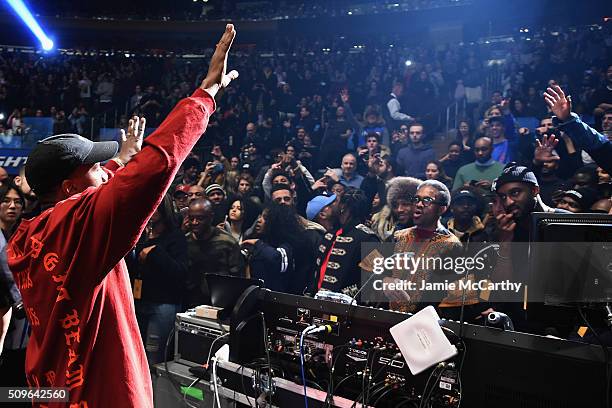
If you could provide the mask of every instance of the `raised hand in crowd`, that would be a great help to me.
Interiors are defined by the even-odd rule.
[[[368,165],[368,171],[370,174],[378,176],[380,173],[381,161],[379,152],[374,154],[370,155],[367,163]]]
[[[315,181],[311,187],[312,190],[315,191],[319,189],[326,189],[327,187],[327,183],[328,177],[326,176],[324,176]]]
[[[553,151],[559,142],[559,141],[554,135],[550,135],[545,134],[542,138],[542,140],[536,140],[536,146],[534,152],[534,157],[533,162],[537,165],[544,163],[542,162],[561,159]]]
[[[566,96],[563,90],[557,85],[547,88],[547,90],[544,94],[544,98],[546,103],[548,107],[560,121],[564,122],[568,120],[570,116],[572,105],[571,97],[568,95]]]
[[[340,91],[340,97],[343,103],[343,104],[347,104],[349,102],[350,96],[348,91],[349,90],[345,88]]]
[[[335,182],[337,182],[339,181],[339,177],[338,175],[333,169],[327,168],[326,172],[323,175],[328,177]]]
[[[121,165],[126,165],[134,155],[141,151],[146,125],[146,118],[135,116],[129,120],[128,125],[127,132],[121,128],[121,142],[122,140],[120,151],[115,159],[120,162]]]
[[[227,73],[227,60],[230,49],[236,34],[233,24],[228,24],[225,31],[216,47],[210,62],[208,73],[202,82],[200,88],[204,90],[214,97],[222,89],[228,86],[231,81],[237,78],[239,74],[235,69]]]

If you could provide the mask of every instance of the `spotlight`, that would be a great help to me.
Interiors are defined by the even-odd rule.
[[[15,12],[23,21],[30,30],[36,37],[40,42],[43,49],[47,51],[51,50],[54,46],[53,42],[44,32],[39,24],[35,19],[30,11],[27,7],[22,0],[7,0],[7,3],[12,7]]]
[[[47,38],[42,40],[41,41],[42,48],[46,51],[49,51],[53,49],[54,45],[53,41]]]
[[[408,68],[409,67],[414,63],[410,60],[408,58],[405,62],[405,64]]]

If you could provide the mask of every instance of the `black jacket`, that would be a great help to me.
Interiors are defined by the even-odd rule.
[[[133,283],[136,278],[142,280],[141,300],[159,303],[182,304],[187,282],[187,243],[185,237],[180,229],[177,228],[166,232],[158,238],[150,240],[140,240],[128,261],[129,270]],[[138,260],[138,256],[143,248],[155,245],[154,249],[150,251],[143,265]]]

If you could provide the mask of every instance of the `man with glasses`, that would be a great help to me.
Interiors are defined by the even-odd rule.
[[[476,158],[475,162],[460,167],[456,175],[453,186],[453,190],[457,190],[467,185],[473,184],[486,189],[490,188],[491,181],[500,175],[503,169],[503,165],[492,159],[493,146],[491,138],[485,137],[481,137],[476,140],[474,146],[474,151]]]
[[[406,312],[414,312],[430,304],[445,307],[447,294],[443,291],[421,290],[423,284],[444,281],[445,277],[450,283],[456,279],[453,271],[442,271],[435,267],[426,264],[425,260],[438,258],[443,259],[457,253],[461,250],[461,244],[458,238],[440,224],[440,218],[446,211],[451,203],[451,196],[447,186],[436,180],[426,180],[421,183],[411,201],[413,208],[413,221],[415,226],[395,232],[394,239],[396,243],[394,253],[399,254],[413,254],[412,257],[424,261],[412,269],[394,270],[391,277],[384,278],[385,283],[397,283],[401,280],[407,280],[415,284],[415,290],[388,290],[384,293],[390,301],[389,305],[390,309]]]

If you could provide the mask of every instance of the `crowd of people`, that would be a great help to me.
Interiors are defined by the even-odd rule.
[[[42,15],[58,16],[64,18],[98,18],[119,20],[124,19],[153,20],[186,20],[190,21],[199,20],[212,21],[216,20],[231,21],[257,21],[285,19],[312,18],[393,13],[469,4],[470,0],[405,0],[363,1],[356,5],[352,2],[347,0],[337,0],[332,2],[323,0],[300,2],[272,0],[224,2],[211,5],[208,1],[188,3],[179,8],[160,2],[148,2],[146,8],[137,2],[127,4],[119,2],[104,4],[82,4],[78,5],[70,4],[70,7],[52,6],[43,1],[33,1],[33,7]]]
[[[405,92],[397,96],[405,113],[428,125],[431,134],[440,130],[440,116],[452,101],[466,102],[466,109],[462,112],[475,129],[487,106],[489,93],[499,89],[496,104],[506,97],[514,117],[540,117],[547,111],[540,96],[551,78],[563,86],[574,96],[574,105],[577,113],[591,115],[605,96],[605,63],[609,50],[603,31],[584,27],[577,30],[530,32],[528,41],[522,33],[514,42],[471,44],[446,44],[436,48],[410,46],[401,38],[359,40],[350,38],[322,39],[278,38],[271,44],[256,45],[250,52],[235,54],[236,64],[243,74],[234,88],[224,96],[222,110],[218,111],[211,126],[226,137],[217,137],[222,143],[231,143],[232,150],[239,148],[244,139],[246,125],[251,122],[270,137],[261,147],[266,150],[284,145],[294,135],[302,114],[308,115],[305,123],[314,145],[320,146],[325,128],[335,122],[337,106],[343,104],[338,92],[346,88],[351,95],[346,117],[364,127],[390,121],[385,108],[394,80],[402,83]],[[173,57],[157,58],[126,53],[84,52],[44,56],[36,54],[13,52],[0,55],[0,124],[0,135],[5,136],[4,145],[15,143],[9,136],[28,133],[24,117],[52,117],[56,134],[71,130],[96,140],[99,127],[126,127],[129,114],[140,114],[149,118],[150,126],[156,127],[177,101],[188,95],[203,67],[203,61]],[[489,63],[500,59],[506,61],[500,66]]]
[[[215,115],[210,117],[204,142],[194,146],[166,191],[137,243],[126,256],[139,326],[150,365],[164,360],[166,342],[177,311],[210,301],[205,273],[262,278],[268,289],[312,297],[322,289],[354,297],[361,287],[362,243],[395,242],[402,251],[417,242],[444,243],[453,248],[469,242],[527,242],[529,221],[532,212],[612,213],[611,147],[612,135],[612,65],[608,66],[611,47],[600,47],[604,38],[599,32],[576,30],[508,46],[500,88],[479,98],[474,95],[484,91],[484,60],[491,56],[472,47],[450,46],[442,50],[413,49],[416,68],[406,67],[394,47],[384,53],[314,54],[302,53],[288,59],[238,56],[232,59],[242,77],[217,98]],[[0,138],[17,135],[24,109],[56,110],[56,133],[87,132],[78,126],[77,116],[125,102],[136,116],[124,128],[132,129],[142,116],[148,125],[166,131],[173,123],[161,121],[192,88],[200,69],[197,65],[167,61],[150,64],[146,61],[57,57],[48,61],[6,54],[0,62],[0,103],[13,108]],[[4,173],[0,193],[0,243],[11,238],[21,220],[48,208],[29,187],[24,171],[12,181]],[[433,147],[435,124],[429,116],[439,101],[467,98],[466,117],[440,149]],[[29,326],[37,316],[18,307],[3,352],[5,363],[14,370],[22,361]],[[418,294],[388,293],[387,308],[411,313],[422,306]],[[476,295],[469,299],[468,321],[475,323],[491,306]],[[461,302],[450,294],[438,305],[443,315],[454,317]],[[516,117],[533,116],[540,122],[534,131],[517,125]],[[22,301],[17,290],[5,295],[7,305]],[[502,245],[500,261],[508,269],[509,250]],[[590,127],[572,111],[594,119],[594,127]],[[158,131],[152,137],[151,146],[161,143]],[[119,156],[117,167],[131,160]],[[28,287],[27,277],[16,286]],[[392,283],[398,276],[384,277]]]

